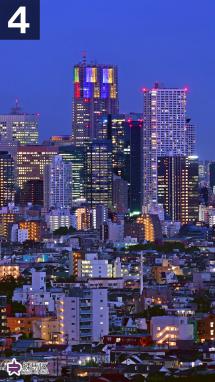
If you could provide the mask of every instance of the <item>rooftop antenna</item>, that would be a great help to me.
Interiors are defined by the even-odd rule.
[[[19,100],[17,97],[15,100],[15,108],[14,106],[11,110],[11,114],[20,114],[21,113],[21,109],[19,104]]]
[[[82,53],[82,64],[85,65],[86,65],[86,53],[85,49]]]

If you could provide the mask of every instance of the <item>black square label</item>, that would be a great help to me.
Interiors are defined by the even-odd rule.
[[[0,40],[40,40],[40,0],[0,0]]]

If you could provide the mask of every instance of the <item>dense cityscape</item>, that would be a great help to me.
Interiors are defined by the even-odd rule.
[[[143,110],[121,113],[119,91],[120,71],[116,65],[89,63],[84,51],[80,62],[74,66],[71,134],[53,135],[42,142],[39,135],[40,115],[24,113],[18,99],[9,113],[0,116],[0,371],[0,381],[8,381],[18,376],[20,381],[126,382],[161,381],[174,381],[180,378],[184,381],[214,380],[215,362],[215,161],[199,159],[196,144],[197,139],[194,118],[189,111],[191,92],[188,86],[172,88],[157,82],[150,88],[143,87],[140,94]],[[18,365],[17,371],[8,372],[10,364]]]

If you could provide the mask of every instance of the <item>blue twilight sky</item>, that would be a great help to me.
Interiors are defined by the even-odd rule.
[[[215,159],[215,125],[214,121],[215,103],[215,51],[214,47],[215,35],[215,0],[88,0],[41,0],[41,41],[0,41],[0,113],[7,112],[17,96],[26,112],[41,112],[40,134],[41,140],[55,134],[69,134],[71,130],[72,76],[73,65],[79,61],[83,50],[87,51],[88,59],[103,63],[111,63],[119,65],[120,85],[120,104],[122,112],[142,111],[142,97],[140,91],[142,86],[151,86],[156,80],[174,87],[189,86],[189,114],[197,126],[198,147],[201,158]]]

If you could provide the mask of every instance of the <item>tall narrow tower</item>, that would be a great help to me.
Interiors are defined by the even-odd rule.
[[[58,155],[53,158],[52,163],[46,165],[44,171],[44,205],[47,210],[51,208],[57,208],[72,207],[72,167],[71,163],[65,163],[62,157]]]
[[[87,64],[86,59],[86,54],[84,54],[82,62],[74,66],[74,78],[73,82],[74,86],[73,107],[73,121],[72,123],[73,131],[72,131],[76,145],[82,145],[99,136],[98,132],[101,127],[102,120],[102,116],[109,114],[118,114],[119,110],[118,91],[118,71],[117,67],[113,65],[92,64]]]
[[[157,203],[157,158],[164,156],[188,156],[190,153],[187,143],[186,114],[187,88],[180,89],[176,88],[167,88],[161,87],[156,83],[153,89],[143,89],[144,95],[144,118],[143,141],[143,206],[147,209],[150,204]]]

